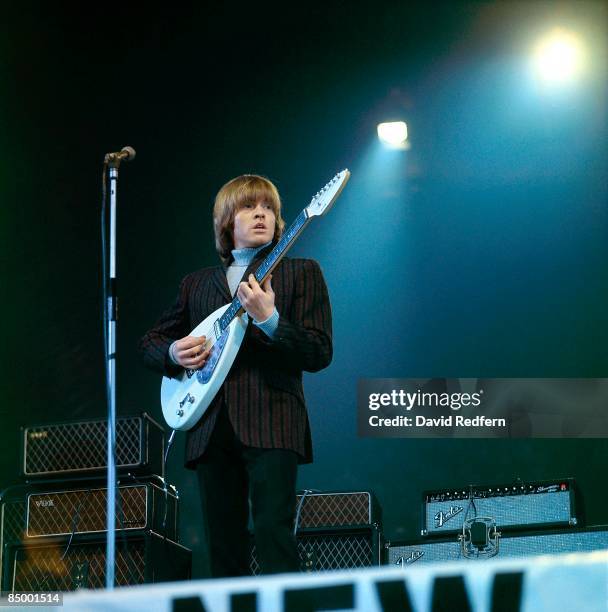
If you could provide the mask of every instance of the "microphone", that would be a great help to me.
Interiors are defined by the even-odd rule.
[[[115,152],[106,154],[104,159],[105,163],[114,162],[126,161],[130,161],[134,159],[136,155],[136,151],[130,146],[124,146],[120,152]]]

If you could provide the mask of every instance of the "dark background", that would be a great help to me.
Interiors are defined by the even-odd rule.
[[[298,486],[322,490],[374,490],[384,510],[386,536],[395,540],[418,535],[420,493],[427,488],[575,476],[580,486],[588,524],[608,523],[605,470],[608,459],[607,440],[364,440],[356,436],[356,384],[362,377],[608,377],[607,324],[608,276],[606,2],[414,2],[334,3],[303,7],[231,3],[210,7],[198,3],[90,6],[68,10],[53,2],[4,9],[0,31],[0,171],[3,321],[2,486],[18,480],[18,426],[104,415],[99,222],[102,155],[128,144],[137,149],[137,159],[120,170],[118,236],[119,315],[118,372],[119,414],[147,411],[160,420],[159,378],[142,367],[136,349],[138,339],[172,301],[181,278],[191,270],[216,263],[210,209],[217,189],[227,180],[246,171],[265,174],[279,186],[288,223],[335,172],[349,166],[354,176],[331,213],[310,226],[293,251],[318,260],[324,270],[334,308],[334,361],[327,370],[305,378],[315,449],[315,464],[301,468]],[[575,84],[543,91],[530,77],[530,55],[538,37],[557,25],[579,33],[587,50],[587,68]],[[197,552],[202,550],[198,493],[194,475],[182,468],[183,434],[169,461],[169,477],[182,491],[182,541]],[[387,152],[377,142],[375,124],[394,117],[408,121],[411,149]],[[194,573],[202,576],[203,562],[197,554]]]

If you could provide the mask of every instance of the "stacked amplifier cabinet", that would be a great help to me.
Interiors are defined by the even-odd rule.
[[[104,476],[107,465],[107,419],[96,419],[85,421],[73,421],[55,424],[27,427],[22,430],[22,472],[27,479],[74,476],[84,477],[95,476]],[[116,421],[116,466],[119,473],[128,472],[164,476],[163,468],[164,431],[160,425],[145,414],[129,417],[119,417]]]
[[[297,544],[303,571],[312,571],[366,567],[380,564],[382,551],[381,510],[373,493],[365,492],[335,492],[319,493],[307,492],[297,496]],[[261,570],[255,547],[253,544],[250,563],[252,575],[258,575]]]
[[[582,528],[514,533],[504,533],[497,541],[495,558],[523,557],[574,552],[585,552],[599,550],[608,550],[608,525]],[[425,539],[424,541],[391,543],[386,546],[388,564],[405,567],[415,564],[473,559],[478,561],[488,557],[469,555],[461,541],[444,539],[436,541]]]
[[[41,493],[30,493],[27,497],[25,538],[29,540],[51,536],[65,536],[88,533],[102,533],[106,531],[107,507],[107,488],[91,486],[86,488],[52,491]],[[177,540],[177,498],[172,491],[165,492],[153,483],[138,483],[140,484],[118,485],[117,492],[116,530],[127,532],[133,530],[151,529],[173,540]]]
[[[29,483],[19,490],[19,495],[5,497],[0,504],[0,590],[69,590],[82,587],[93,588],[105,586],[105,560],[107,521],[107,489],[105,482],[107,463],[107,422],[100,419],[23,428],[23,472]],[[116,438],[117,489],[116,502],[116,584],[121,585],[190,578],[191,552],[178,543],[178,498],[174,487],[166,486],[163,476],[164,429],[146,414],[117,419]]]
[[[3,591],[67,591],[79,588],[105,588],[106,539],[96,536],[80,536],[68,545],[64,539],[48,538],[33,545],[28,542],[7,546],[3,577]],[[122,586],[164,581],[171,581],[190,578],[191,554],[188,549],[149,530],[136,532],[116,541],[116,585]]]
[[[388,563],[406,566],[416,562],[445,561],[462,559],[481,560],[496,557],[520,556],[602,548],[606,542],[608,532],[603,528],[587,530],[576,529],[578,522],[575,511],[575,492],[573,479],[558,480],[494,486],[470,486],[460,489],[427,491],[424,495],[423,501],[421,541],[396,542],[386,545]]]
[[[502,530],[513,530],[575,526],[577,522],[575,511],[574,483],[572,479],[536,482],[497,486],[471,486],[459,489],[429,491],[424,493],[422,536],[441,536],[460,533],[466,521],[476,517],[488,517],[494,520],[497,527]]]

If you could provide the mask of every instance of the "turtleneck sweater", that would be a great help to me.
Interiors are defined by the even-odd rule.
[[[228,268],[226,272],[227,280],[231,295],[235,295],[236,291],[245,271],[258,252],[271,244],[271,241],[258,247],[235,249],[231,251],[234,260]],[[279,315],[275,306],[273,313],[264,321],[259,322],[254,319],[253,324],[260,328],[266,335],[272,338],[278,326]],[[249,316],[245,313],[245,317]]]
[[[232,250],[233,261],[226,271],[227,280],[231,295],[235,294],[239,284],[247,268],[257,253],[271,244],[271,241],[258,247],[245,248]],[[260,322],[253,319],[253,324],[260,328],[269,338],[272,338],[278,326],[279,315],[275,306],[273,313],[265,320]],[[175,340],[169,347],[169,354],[171,361],[177,365],[177,361],[174,357]],[[242,316],[248,318],[248,314],[246,313]]]

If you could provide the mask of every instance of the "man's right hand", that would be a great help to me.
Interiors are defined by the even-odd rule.
[[[189,369],[199,369],[203,367],[210,353],[210,348],[205,350],[206,336],[194,337],[196,336],[187,336],[175,342],[171,349],[174,360],[183,367]]]

